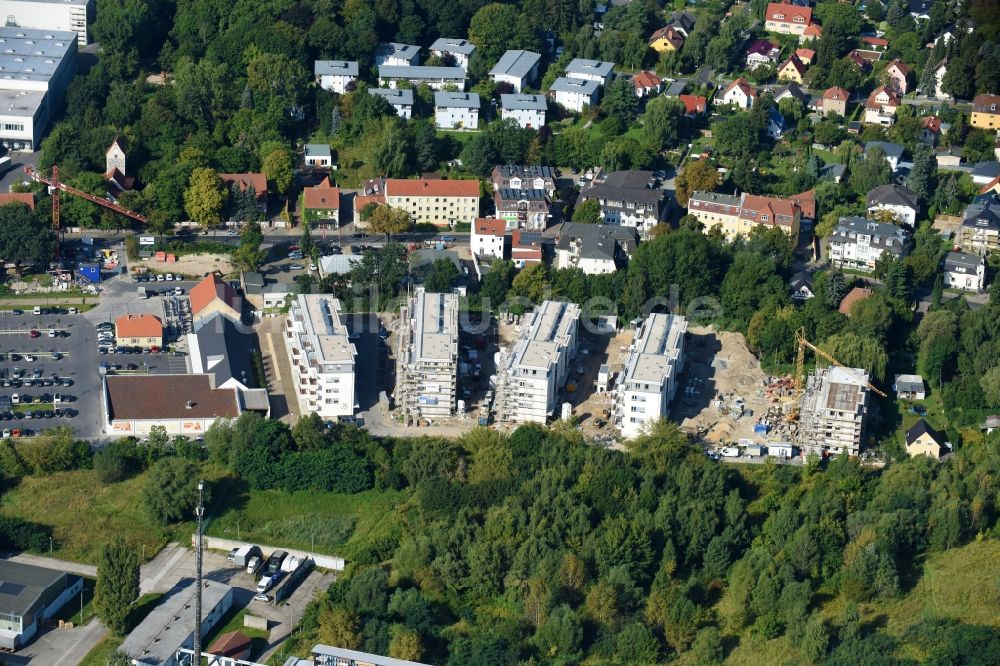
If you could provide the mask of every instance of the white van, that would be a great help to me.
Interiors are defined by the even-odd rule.
[[[33,309],[33,314],[36,315],[41,315],[41,307],[36,305]]]
[[[262,594],[268,591],[271,587],[273,583],[273,578],[270,576],[264,576],[258,583],[256,589],[256,594]]]

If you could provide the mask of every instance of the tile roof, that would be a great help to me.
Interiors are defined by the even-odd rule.
[[[866,200],[866,204],[869,208],[880,204],[889,205],[898,205],[907,206],[915,210],[919,210],[919,199],[916,193],[903,186],[895,184],[888,184],[876,188],[867,193]]]
[[[723,97],[736,88],[740,88],[747,97],[756,97],[756,89],[747,82],[743,77],[739,77],[729,84],[723,92]]]
[[[354,197],[354,209],[356,213],[364,209],[364,207],[370,204],[375,204],[380,205],[385,204],[385,198],[383,194],[367,195],[360,195],[360,194]]]
[[[303,207],[309,209],[336,210],[340,208],[340,189],[331,185],[329,177],[325,177],[321,183],[314,187],[307,187],[303,189]]]
[[[788,4],[772,3],[768,3],[766,10],[766,21],[806,24],[810,24],[812,17],[812,9]],[[794,21],[797,17],[798,21]]]
[[[0,205],[4,205],[14,203],[20,203],[26,205],[34,212],[35,206],[35,194],[28,192],[30,193],[0,193]]]
[[[801,208],[801,216],[810,219],[815,219],[816,215],[816,207],[815,190],[812,189],[788,198]]]
[[[862,37],[862,41],[867,44],[874,46],[887,47],[888,45],[888,40],[872,36],[866,36]]]
[[[115,327],[116,337],[121,338],[139,338],[162,337],[163,333],[163,328],[162,321],[156,316],[150,314],[128,315],[119,316],[115,321]]]
[[[902,76],[907,76],[911,71],[909,67],[902,61],[898,59],[895,59],[887,65],[887,70],[891,68],[895,67]]]
[[[818,37],[822,35],[822,28],[819,24],[815,23],[810,23],[803,32],[803,36],[808,37]]]
[[[684,36],[671,25],[668,25],[653,32],[648,41],[650,45],[662,38],[672,45],[676,48],[680,48],[684,42]]]
[[[662,84],[663,79],[648,71],[642,71],[632,77],[632,81],[637,89],[650,88],[657,88]]]
[[[189,375],[159,374],[140,375],[107,375],[106,380],[109,415],[109,420],[143,420],[197,418],[236,418],[240,413],[236,389],[213,389],[211,376],[206,374]]]
[[[705,112],[707,107],[707,101],[705,97],[682,94],[677,97],[684,104],[686,112],[689,115],[701,114]]]
[[[798,72],[799,76],[805,73],[806,68],[802,61],[794,54],[779,66],[779,71],[784,70],[786,67],[791,66]]]
[[[250,650],[251,646],[251,639],[239,631],[233,631],[221,635],[209,646],[207,651],[210,653],[227,657],[236,657]]]
[[[477,218],[474,223],[476,235],[505,236],[506,231],[506,225],[504,220],[495,218]]]
[[[480,185],[478,180],[425,180],[403,179],[387,179],[385,188],[386,196],[443,196],[466,197],[479,197]]]
[[[807,64],[811,63],[811,62],[815,56],[815,51],[811,49],[804,48],[796,49],[795,54],[800,60]]]
[[[973,112],[995,114],[1000,114],[1000,95],[980,94],[973,99]]]
[[[855,287],[843,298],[838,308],[839,312],[849,316],[851,309],[855,303],[864,300],[873,295],[873,291],[867,288]]]
[[[885,86],[881,86],[872,91],[872,92],[867,99],[866,104],[866,108],[881,108],[883,105],[878,102],[877,98],[884,93],[888,100],[884,106],[899,106],[899,97],[891,90]]]
[[[250,185],[253,185],[258,200],[266,199],[268,191],[266,174],[260,173],[219,173],[218,176],[228,188],[234,183],[238,183],[241,191],[246,191]]]
[[[237,294],[228,283],[223,280],[217,273],[211,273],[202,280],[190,290],[189,295],[191,304],[192,314],[196,315],[216,299],[220,299],[239,312],[239,302]]]

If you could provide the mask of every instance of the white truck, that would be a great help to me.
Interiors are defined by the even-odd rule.
[[[721,450],[722,457],[739,457],[740,452],[738,447],[726,447]]]

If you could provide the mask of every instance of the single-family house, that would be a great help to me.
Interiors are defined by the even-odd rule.
[[[707,101],[706,97],[683,94],[677,98],[684,104],[685,110],[685,114],[690,117],[694,117],[705,113],[707,109]]]
[[[801,102],[804,108],[809,108],[813,106],[813,97],[799,86],[796,82],[789,82],[779,87],[774,89],[773,94],[775,103],[778,104],[784,99],[796,99]]]
[[[471,227],[470,242],[470,252],[477,257],[493,257],[499,259],[503,259],[505,255],[506,224],[504,220],[493,218],[477,218]]]
[[[791,4],[772,3],[767,4],[765,15],[765,29],[770,32],[785,34],[803,35],[806,29],[812,22],[812,9],[808,7],[802,7]]]
[[[919,198],[916,193],[904,186],[893,183],[877,187],[866,194],[866,206],[869,216],[873,216],[878,211],[889,211],[902,224],[914,230],[917,213],[919,209]]]
[[[894,121],[894,115],[900,104],[899,96],[885,86],[879,86],[869,96],[866,101],[863,121],[868,124],[875,124],[887,127],[892,125]]]
[[[305,218],[307,222],[319,225],[331,224],[334,228],[338,228],[340,224],[340,189],[331,184],[330,180],[327,176],[316,186],[303,188],[303,209]]]
[[[829,239],[829,257],[834,266],[850,268],[868,272],[872,271],[883,254],[888,254],[895,259],[901,259],[907,253],[909,242],[908,234],[903,228],[891,223],[884,223],[853,216],[840,218]]]
[[[814,22],[807,26],[803,32],[799,36],[799,43],[804,44],[811,41],[820,39],[822,36],[822,26]]]
[[[695,25],[697,16],[690,11],[685,10],[672,13],[669,20],[671,25],[686,38],[689,36]]]
[[[834,86],[825,90],[822,97],[821,111],[824,116],[831,114],[836,114],[842,117],[846,117],[847,104],[851,94],[844,88],[838,86]]]
[[[878,148],[883,152],[887,161],[894,172],[899,169],[900,162],[903,156],[905,149],[902,145],[889,142],[879,141],[868,141],[864,147],[864,153],[867,158],[870,155],[873,149]]]
[[[432,56],[438,57],[446,61],[450,58],[454,64],[467,70],[469,65],[469,61],[477,47],[467,40],[460,38],[450,38],[440,37],[432,43],[429,49]]]
[[[806,67],[804,63],[797,56],[793,54],[778,67],[778,79],[781,81],[789,81],[802,85]]]
[[[925,144],[932,147],[936,146],[941,135],[946,132],[950,126],[942,121],[938,116],[930,115],[921,118],[921,128],[920,141]]]
[[[855,304],[872,296],[874,293],[871,289],[864,287],[853,287],[842,299],[838,307],[838,312],[850,318],[852,309]]]
[[[330,168],[332,165],[332,151],[329,144],[320,144],[310,143],[305,145],[304,150],[304,162],[305,166],[314,167]]]
[[[594,107],[599,99],[599,89],[601,84],[592,79],[587,80],[578,78],[560,77],[555,80],[550,88],[554,95],[555,102],[566,109],[580,113],[587,107]]]
[[[1000,250],[1000,197],[994,196],[983,201],[970,204],[965,210],[959,233],[959,244],[964,252],[984,256]]]
[[[414,91],[409,88],[369,88],[368,93],[372,95],[377,95],[384,98],[394,109],[398,117],[408,121],[412,116],[412,111],[414,103]]]
[[[752,43],[748,48],[745,55],[745,62],[748,70],[753,71],[763,65],[771,65],[777,63],[780,55],[780,47],[764,39],[758,39]]]
[[[680,95],[685,93],[688,87],[688,80],[684,79],[678,79],[672,82],[669,82],[662,94],[667,97],[679,97]]]
[[[359,66],[357,61],[323,60],[315,60],[314,65],[314,74],[316,81],[323,89],[341,94],[349,93],[359,74]]]
[[[445,91],[438,91],[434,93],[435,107],[435,126],[440,129],[478,129],[480,105],[480,97],[478,93],[455,92]]]
[[[655,31],[650,37],[648,41],[649,47],[658,53],[671,52],[677,51],[683,46],[685,39],[684,35],[674,25],[668,25]]]
[[[949,252],[944,261],[944,271],[943,286],[950,288],[978,292],[982,292],[985,287],[985,263],[983,258],[979,255],[961,252]]]
[[[659,94],[663,84],[663,79],[648,71],[641,71],[632,77],[632,81],[635,88],[636,95],[641,98],[646,97],[651,97]]]
[[[964,150],[959,146],[948,146],[935,149],[935,158],[938,168],[957,167],[962,164]]]
[[[746,81],[743,77],[739,77],[729,84],[724,90],[719,99],[719,104],[729,104],[742,109],[748,109],[752,106],[757,94],[757,90]]]
[[[807,66],[811,65],[816,54],[815,50],[806,48],[799,48],[795,50],[795,55],[803,64]]]
[[[539,129],[546,124],[547,98],[543,95],[520,93],[502,94],[500,100],[500,111],[502,119],[513,119],[521,128],[530,129]]]
[[[861,37],[861,41],[869,48],[876,50],[885,50],[888,46],[888,39],[883,38],[872,35],[866,35]]]
[[[987,184],[1000,175],[1000,161],[988,161],[984,162],[979,162],[974,165],[971,175],[973,184],[975,185],[982,186]]]
[[[127,314],[119,317],[115,320],[115,343],[121,347],[137,347],[145,349],[162,348],[163,344],[163,324],[159,318],[151,314]]]
[[[973,127],[993,131],[1000,129],[1000,95],[992,94],[980,94],[973,99],[972,112],[970,123]]]
[[[920,375],[912,374],[900,374],[895,376],[893,386],[898,398],[906,400],[924,400],[926,397],[926,389],[924,380]]]
[[[230,190],[237,188],[244,193],[251,189],[254,193],[258,208],[265,213],[267,209],[268,195],[267,178],[264,173],[219,173],[218,176],[222,181],[225,187]]]
[[[887,85],[895,92],[900,95],[905,95],[908,89],[908,80],[911,70],[905,63],[898,59],[895,59],[887,65],[885,72],[888,81]]]
[[[378,67],[379,85],[383,87],[398,88],[401,81],[406,81],[414,86],[425,84],[433,90],[441,90],[447,87],[453,87],[460,91],[465,89],[466,81],[466,71],[460,67],[428,66],[416,66],[382,65]]]
[[[906,452],[911,457],[922,455],[935,459],[940,458],[942,454],[949,452],[945,445],[945,440],[943,436],[928,425],[926,421],[922,418],[905,432]]]
[[[375,63],[377,67],[387,66],[415,66],[420,64],[420,46],[410,45],[398,43],[386,43],[380,45],[375,52]]]
[[[522,50],[507,50],[489,73],[493,81],[497,83],[509,83],[513,88],[514,92],[521,93],[524,88],[535,84],[538,76],[538,66],[541,58],[540,54]]]
[[[511,260],[518,269],[528,266],[541,263],[543,256],[541,232],[516,229],[511,232]]]
[[[792,299],[799,302],[803,302],[815,297],[812,275],[806,271],[800,271],[793,275],[789,283],[790,293]]]
[[[779,139],[786,131],[786,124],[783,114],[777,108],[772,106],[768,109],[767,128],[768,135],[773,139]]]
[[[575,58],[567,65],[565,76],[571,78],[594,81],[598,83],[602,86],[607,85],[611,80],[614,63],[580,58]]]

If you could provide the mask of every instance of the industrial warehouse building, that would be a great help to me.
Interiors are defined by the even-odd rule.
[[[419,288],[401,308],[399,344],[397,358],[397,384],[395,400],[407,419],[414,422],[422,418],[439,418],[453,415],[456,407],[456,385],[458,365],[458,296],[454,294],[428,293]]]
[[[40,145],[42,135],[48,127],[75,73],[78,37],[74,32],[8,27],[0,27],[0,70],[4,73],[0,80],[0,142],[5,148],[34,152]]]
[[[48,31],[74,32],[79,48],[88,44],[88,19],[93,16],[94,0],[0,0],[0,16],[4,17],[6,27],[30,28]]]
[[[63,572],[6,560],[0,560],[0,649],[15,650],[29,642],[48,619],[58,612],[66,602],[81,593],[83,578]]]

